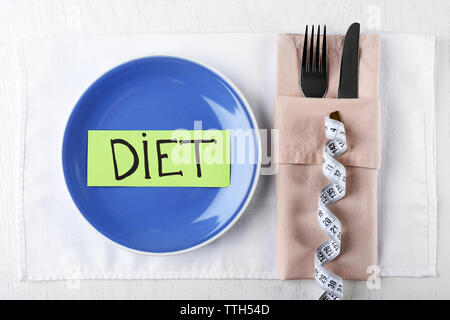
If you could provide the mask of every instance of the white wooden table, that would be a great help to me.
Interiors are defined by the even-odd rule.
[[[306,23],[327,24],[328,30],[344,33],[350,22],[361,21],[362,31],[405,32],[434,34],[436,38],[437,151],[439,216],[438,239],[438,278],[383,278],[379,290],[369,290],[364,282],[346,282],[346,294],[349,299],[413,299],[450,298],[450,252],[447,246],[450,241],[450,197],[446,196],[445,183],[450,176],[450,168],[448,164],[450,140],[449,70],[450,50],[450,2],[446,0],[364,0],[330,1],[268,0],[264,1],[212,0],[63,0],[0,0],[0,224],[0,298],[13,299],[79,298],[84,299],[142,299],[313,299],[310,288],[315,286],[312,280],[292,281],[264,280],[198,280],[82,281],[78,289],[71,289],[65,281],[45,282],[19,282],[17,274],[15,203],[19,108],[18,60],[14,41],[20,38],[31,38],[44,36],[119,33],[174,32],[302,32]]]

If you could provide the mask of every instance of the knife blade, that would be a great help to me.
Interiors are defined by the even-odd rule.
[[[338,98],[358,98],[358,76],[359,54],[359,47],[360,25],[359,23],[353,23],[349,28],[346,34],[343,45],[340,72],[338,91]]]

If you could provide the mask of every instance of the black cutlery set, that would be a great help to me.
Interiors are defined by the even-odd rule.
[[[326,26],[323,29],[322,45],[320,49],[320,26],[319,24],[315,44],[314,46],[314,26],[312,26],[311,35],[309,41],[309,57],[308,54],[308,26],[306,26],[302,56],[302,60],[300,74],[300,87],[305,97],[318,98],[322,98],[325,96],[328,86],[327,59]],[[359,52],[359,47],[360,23],[353,23],[349,28],[346,34],[342,51],[338,92],[337,98],[358,98],[358,74]]]

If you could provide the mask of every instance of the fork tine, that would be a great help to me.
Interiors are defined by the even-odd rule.
[[[309,71],[314,71],[313,59],[314,53],[313,51],[314,47],[314,25],[312,25],[311,35],[310,40],[310,48],[309,65]]]
[[[322,73],[326,73],[327,71],[327,53],[326,34],[326,25],[324,25],[323,37],[322,48],[321,71]]]
[[[304,41],[302,57],[302,65],[301,67],[303,72],[306,72],[307,70],[307,48],[308,30],[308,25],[306,25],[306,28],[304,37]]]
[[[315,52],[315,68],[316,72],[320,72],[320,68],[319,64],[320,58],[319,52],[320,46],[320,41],[319,43],[320,37],[320,25],[318,25],[317,36]]]
[[[322,25],[323,29],[322,44],[322,55],[320,52],[321,25],[317,25],[317,37],[314,39],[314,32],[315,26],[313,23],[310,28],[306,24],[303,47],[300,79],[299,83],[301,91],[305,97],[322,98],[325,96],[328,87],[327,66],[326,26]],[[311,32],[308,36],[308,28],[309,28]]]

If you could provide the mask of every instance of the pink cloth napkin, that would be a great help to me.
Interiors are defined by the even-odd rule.
[[[360,42],[359,99],[336,99],[339,75],[342,47],[344,37],[335,35],[327,36],[328,66],[328,90],[325,99],[305,98],[299,89],[299,69],[303,44],[304,35],[280,35],[278,45],[277,77],[274,127],[279,130],[279,152],[276,160],[279,165],[279,170],[276,176],[276,261],[278,278],[285,279],[314,278],[314,250],[328,238],[321,230],[316,221],[319,191],[330,182],[323,176],[321,169],[323,145],[325,141],[324,120],[325,116],[339,109],[347,134],[348,151],[338,159],[347,169],[347,195],[342,199],[329,208],[342,221],[342,241],[341,254],[325,267],[346,279],[367,280],[367,266],[377,265],[377,176],[381,158],[380,143],[378,86],[380,41],[378,35],[361,35]]]

